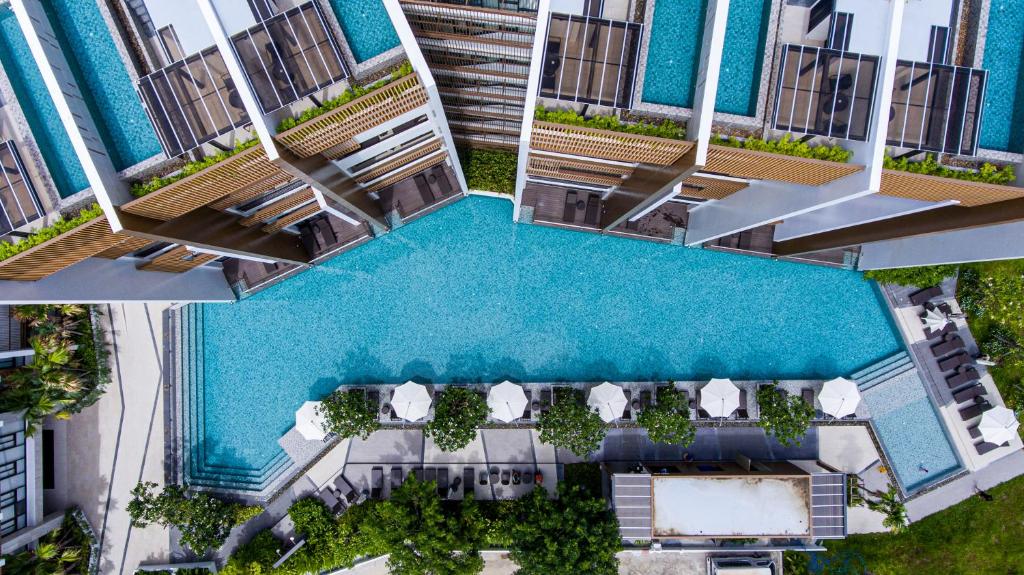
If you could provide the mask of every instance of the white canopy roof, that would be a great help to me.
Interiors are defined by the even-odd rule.
[[[295,428],[305,439],[314,441],[323,440],[327,435],[325,418],[318,411],[321,402],[317,401],[306,401],[296,412],[295,416],[296,418]]]
[[[1016,435],[1019,424],[1013,411],[1003,406],[997,406],[990,409],[983,414],[978,426],[984,440],[989,443],[1000,445],[1010,440]]]
[[[396,414],[403,419],[413,422],[423,418],[428,414],[431,403],[431,396],[423,385],[409,381],[395,389],[391,403]]]
[[[860,394],[855,382],[840,377],[825,382],[821,391],[818,396],[823,411],[837,418],[845,417],[854,413],[861,399]]]
[[[739,390],[729,379],[715,378],[710,380],[708,384],[701,389],[700,407],[712,417],[729,417],[739,406]]]
[[[624,411],[628,402],[622,388],[609,382],[605,382],[591,389],[588,399],[588,406],[597,411],[603,421],[610,422],[620,418]]]
[[[523,416],[528,400],[522,387],[509,381],[505,381],[490,388],[487,397],[487,403],[492,417],[501,421],[508,423]]]

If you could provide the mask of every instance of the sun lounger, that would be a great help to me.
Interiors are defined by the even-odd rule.
[[[422,482],[424,479],[424,472],[422,468],[415,468],[411,470],[411,475],[418,481]]]
[[[969,434],[972,438],[977,439],[982,437],[982,433],[978,426],[973,426],[968,429]]]
[[[474,491],[475,468],[471,467],[464,467],[463,472],[462,479],[464,484],[463,488],[466,493],[467,494]]]
[[[330,246],[334,245],[338,242],[336,233],[334,231],[327,218],[322,218],[313,222],[312,226],[317,236],[318,241],[325,246]]]
[[[413,179],[421,198],[426,205],[432,204],[434,200],[433,194],[429,184],[426,179],[422,174],[417,174]]]
[[[589,225],[598,225],[599,221],[600,201],[599,195],[595,194],[591,194],[588,198],[586,208],[584,222]]]
[[[442,197],[447,197],[453,193],[453,189],[447,176],[443,168],[435,168],[437,175],[437,183],[442,193]]]
[[[631,408],[632,394],[631,390],[625,389],[624,393],[626,400],[626,406],[623,411],[621,419],[626,420],[631,420]]]
[[[748,402],[748,397],[746,389],[741,389],[739,396],[739,406],[736,411],[738,419],[749,419]]]
[[[955,334],[948,334],[941,343],[932,346],[931,349],[933,356],[937,358],[941,357],[953,351],[965,348],[965,343],[959,335]]]
[[[947,323],[942,329],[934,331],[926,328],[925,332],[926,338],[930,340],[938,339],[945,336],[948,334],[956,333],[957,329],[956,325],[952,323]]]
[[[802,389],[801,394],[802,400],[812,407],[814,407],[814,393],[813,389]]]
[[[344,505],[332,491],[330,488],[324,488],[318,492],[318,497],[332,513],[336,513],[345,508]]]
[[[424,482],[436,482],[437,478],[437,469],[433,467],[427,467],[424,471]]]
[[[490,469],[490,484],[495,485],[499,483],[499,468],[493,465]]]
[[[437,492],[442,499],[447,499],[449,490],[449,485],[448,470],[445,466],[437,469]]]
[[[383,491],[383,467],[373,467],[371,470],[371,486],[370,497],[374,499],[380,499]]]
[[[938,287],[932,287],[917,291],[909,296],[909,300],[912,305],[922,305],[926,302],[938,296],[942,295],[942,289]]]
[[[981,384],[976,384],[958,392],[953,395],[955,402],[959,404],[973,400],[984,395],[986,390]]]
[[[992,451],[1001,446],[995,444],[987,442],[982,442],[976,445],[976,449],[979,455],[983,455]]]
[[[399,488],[403,482],[403,471],[401,467],[391,467],[391,489],[393,490]]]
[[[988,411],[992,406],[987,402],[977,403],[963,409],[959,410],[960,416],[964,422],[979,416],[986,411]]]
[[[335,478],[334,483],[335,487],[338,492],[339,496],[349,502],[354,501],[358,496],[356,491],[344,476],[343,474],[340,474]]]
[[[542,414],[547,414],[552,404],[552,391],[549,389],[545,389],[540,392],[540,410]]]
[[[506,486],[510,484],[510,471],[506,469],[501,471],[501,484]]]
[[[567,192],[564,206],[563,217],[563,221],[569,223],[575,222],[577,194],[576,192]]]
[[[949,371],[971,362],[972,358],[965,352],[961,351],[937,362],[941,371]]]
[[[640,395],[641,405],[641,410],[651,406],[653,402],[652,392],[649,390],[643,390]]]
[[[950,390],[955,389],[970,382],[978,380],[980,376],[975,367],[971,365],[963,367],[952,375],[946,377],[946,381]]]

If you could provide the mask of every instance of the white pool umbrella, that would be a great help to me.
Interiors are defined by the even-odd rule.
[[[492,417],[507,423],[522,417],[528,403],[526,395],[522,387],[509,381],[505,381],[492,387],[488,390],[487,403]]]
[[[622,415],[628,403],[622,388],[609,382],[605,382],[591,389],[588,399],[588,406],[597,411],[603,421],[610,422],[620,418]]]
[[[859,404],[861,397],[855,382],[839,377],[825,382],[818,398],[824,412],[836,418],[841,418],[853,414]]]
[[[326,420],[319,412],[319,408],[322,402],[314,401],[307,401],[296,411],[295,418],[295,428],[305,439],[315,441],[322,440],[326,437],[327,433],[325,429],[326,425]]]
[[[996,406],[984,413],[978,426],[979,429],[985,442],[1000,445],[1010,440],[1016,435],[1019,424],[1013,411],[1005,407],[1000,406]]]
[[[739,400],[740,390],[728,379],[715,378],[710,380],[708,384],[701,389],[700,407],[711,417],[729,417],[739,406]]]
[[[939,331],[951,321],[947,315],[936,308],[932,308],[927,310],[925,315],[922,319],[923,325],[933,331]]]
[[[395,389],[391,403],[396,414],[401,418],[412,422],[423,418],[428,414],[431,403],[431,396],[423,385],[409,381]]]

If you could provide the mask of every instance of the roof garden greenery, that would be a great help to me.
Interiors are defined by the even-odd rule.
[[[572,110],[548,110],[539,105],[535,110],[534,119],[539,121],[613,131],[639,135],[681,140],[686,140],[686,128],[666,119],[658,124],[643,122],[624,122],[614,115],[585,117]]]
[[[1000,185],[1006,185],[1014,182],[1016,177],[1013,167],[1009,165],[998,167],[986,162],[977,170],[959,170],[950,168],[937,162],[932,154],[927,154],[923,161],[910,161],[906,158],[900,158],[896,159],[888,156],[884,156],[884,168],[887,169],[946,178]]]
[[[49,240],[57,237],[103,215],[103,210],[97,203],[80,211],[76,216],[66,219],[62,216],[49,225],[38,229],[30,235],[16,243],[0,243],[0,261],[6,260],[28,250]]]
[[[133,184],[130,192],[136,197],[143,197],[180,180],[226,160],[231,157],[251,148],[259,144],[259,138],[253,137],[245,141],[239,143],[232,149],[208,156],[200,160],[186,163],[178,172],[164,177],[156,177],[150,180]]]
[[[716,145],[797,157],[843,163],[848,163],[852,157],[852,152],[840,146],[819,145],[815,146],[808,145],[807,143],[792,139],[790,135],[786,134],[780,140],[768,140],[756,137],[747,137],[741,140],[733,136],[715,135],[712,139],[711,144]]]
[[[461,165],[469,188],[473,190],[489,191],[504,194],[514,194],[518,159],[518,155],[514,152],[503,150],[466,148],[458,150]]]
[[[286,118],[280,122],[276,129],[278,133],[286,131],[348,103],[358,98],[373,92],[397,80],[413,73],[413,68],[410,62],[406,61],[397,67],[387,76],[365,86],[352,86],[337,97],[324,101],[319,105],[307,109],[297,116]]]

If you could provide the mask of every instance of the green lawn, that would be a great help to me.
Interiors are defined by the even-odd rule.
[[[975,575],[992,574],[1009,575],[1024,574],[1024,475],[991,490],[994,500],[989,502],[975,497],[911,525],[906,532],[898,535],[886,534],[856,535],[842,541],[831,542],[826,545],[829,551],[813,557],[811,572],[832,574],[917,575]]]

